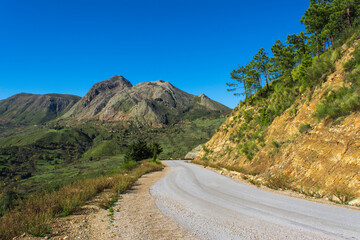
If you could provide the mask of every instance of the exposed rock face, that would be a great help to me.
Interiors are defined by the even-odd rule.
[[[176,123],[177,121],[182,120],[184,116],[189,119],[196,118],[199,112],[203,115],[214,113],[220,113],[231,110],[225,106],[210,99],[204,95],[196,96],[189,94],[178,89],[169,83],[161,80],[150,82],[140,83],[134,86],[122,76],[114,76],[114,77],[94,85],[90,90],[69,112],[64,115],[64,118],[70,117],[79,120],[91,119],[95,120],[116,121],[133,120],[142,125],[159,126]]]
[[[46,122],[56,118],[62,115],[74,105],[81,98],[73,95],[55,94],[48,94],[42,95],[23,93],[21,93],[0,101],[0,120],[3,122],[7,122],[15,124],[37,124]]]
[[[202,145],[200,145],[198,146],[188,153],[186,154],[185,159],[193,160],[194,159],[198,157],[200,152],[202,149]]]
[[[107,105],[109,101],[113,96],[119,92],[129,90],[133,85],[127,80],[121,76],[113,76],[113,77],[105,81],[100,82],[95,84],[83,98],[67,113],[66,112],[65,117],[72,116],[70,117],[77,116],[81,116],[81,119],[90,118],[98,114]]]
[[[319,122],[314,116],[317,106],[328,89],[336,90],[345,85],[343,63],[348,61],[350,55],[354,50],[354,46],[343,49],[343,57],[336,62],[336,71],[329,75],[323,84],[314,91],[310,101],[307,95],[300,96],[294,104],[280,116],[276,118],[267,129],[264,136],[264,146],[256,146],[260,149],[254,156],[252,161],[248,160],[245,155],[240,152],[238,143],[231,140],[231,134],[241,131],[240,125],[245,121],[238,118],[239,112],[245,109],[258,110],[248,106],[234,109],[231,115],[220,128],[210,141],[205,144],[206,150],[202,150],[199,155],[198,160],[203,159],[224,166],[249,169],[259,172],[258,178],[259,182],[264,182],[268,176],[273,176],[280,174],[292,181],[292,188],[310,195],[322,196],[343,190],[343,194],[348,191],[360,197],[360,113],[356,111],[340,120],[340,122],[335,124],[330,120],[326,118]],[[301,126],[309,126],[305,131],[300,131]],[[277,147],[273,145],[274,140],[278,143]],[[243,136],[251,133],[243,132]],[[354,44],[360,44],[359,40]]]

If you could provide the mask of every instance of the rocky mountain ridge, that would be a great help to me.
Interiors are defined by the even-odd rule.
[[[38,124],[59,118],[67,120],[84,121],[82,120],[109,121],[132,121],[141,126],[145,126],[161,127],[173,124],[183,120],[193,120],[202,117],[211,116],[218,117],[225,112],[230,112],[229,108],[217,102],[212,100],[203,94],[196,96],[185,92],[162,80],[140,83],[133,86],[130,81],[121,76],[116,75],[109,79],[94,84],[85,96],[81,98],[73,95],[55,94],[48,94],[42,95],[21,93],[0,101],[0,122],[21,124],[25,125],[32,124]]]
[[[193,119],[215,113],[222,113],[230,110],[229,108],[208,98],[204,94],[197,96],[187,93],[162,80],[140,83],[136,85],[132,85],[128,80],[121,76],[114,76],[109,79],[96,84],[92,87],[88,93],[63,116],[64,120],[65,118],[79,120],[125,121],[132,120],[142,125],[157,126],[157,127],[175,123],[184,119]]]

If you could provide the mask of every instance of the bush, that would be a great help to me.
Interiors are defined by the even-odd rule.
[[[350,88],[341,88],[337,91],[333,92],[330,92],[320,104],[316,106],[316,111],[314,115],[319,121],[325,117],[329,117],[333,119],[350,114],[351,113],[360,109],[360,91],[353,86]]]
[[[273,139],[271,140],[271,144],[275,149],[279,149],[281,146],[281,144],[277,141]]]
[[[258,150],[258,148],[255,142],[251,141],[248,141],[238,147],[240,147],[240,151],[243,155],[244,153],[246,157],[250,162],[252,160],[255,154]]]
[[[126,161],[121,165],[121,169],[129,171],[137,167],[138,165],[139,164],[135,161]]]
[[[151,158],[153,155],[155,151],[157,153],[155,154],[160,154],[163,150],[159,144],[157,143],[153,143],[153,144],[149,146],[145,140],[139,139],[134,143],[129,145],[129,148],[124,158],[125,162],[134,161],[139,161],[145,159]]]
[[[299,132],[303,134],[304,133],[308,133],[312,128],[310,124],[302,124],[299,128]]]
[[[360,62],[360,51],[356,50],[355,51],[353,54],[353,58],[350,59],[350,60],[343,64],[344,69],[348,72],[351,72]]]

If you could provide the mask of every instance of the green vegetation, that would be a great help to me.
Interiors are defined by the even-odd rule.
[[[330,89],[325,93],[322,102],[317,107],[315,115],[319,121],[320,120],[326,117],[330,117],[334,120],[340,117],[345,116],[353,112],[360,110],[360,52],[358,46],[353,54],[353,58],[344,64],[344,68],[347,73],[345,80],[346,85],[335,91]]]
[[[183,122],[164,128],[152,128],[144,127],[140,129],[134,123],[114,122],[99,122],[93,121],[73,123],[59,121],[37,126],[20,126],[16,128],[5,128],[0,137],[0,179],[1,183],[0,190],[0,215],[4,214],[8,209],[17,204],[30,193],[56,190],[67,184],[83,178],[101,176],[104,172],[112,170],[116,171],[123,161],[123,157],[133,143],[138,139],[145,139],[149,143],[158,143],[157,159],[183,158],[192,148],[208,141],[225,119],[223,118],[204,117],[190,122]],[[154,157],[153,146],[149,146],[150,150],[145,158]],[[130,168],[137,164],[130,160],[127,164]],[[164,151],[160,151],[159,145]]]
[[[161,147],[158,143],[152,143],[150,146],[145,140],[141,139],[138,139],[137,141],[129,145],[128,150],[125,155],[124,160],[126,162],[135,161],[140,161],[140,160],[149,158],[153,155],[153,161],[156,162],[157,158],[158,153],[159,154],[163,151]]]
[[[130,100],[126,99],[121,99],[123,100],[120,100],[113,105],[113,107],[114,109],[123,111],[125,113],[131,112],[130,111],[135,104]]]
[[[153,171],[157,171],[162,169],[162,164],[143,162],[139,166],[130,170],[121,170],[115,174],[111,172],[95,178],[89,178],[76,181],[57,190],[29,196],[24,200],[20,202],[18,206],[4,215],[0,220],[0,239],[10,239],[24,232],[37,236],[43,236],[49,232],[52,217],[64,217],[74,212],[87,201],[106,189],[111,189],[111,193],[110,199],[105,199],[105,205],[109,206],[118,199],[119,195],[129,189],[138,178],[144,174]],[[124,167],[124,169],[128,167],[129,161]]]
[[[304,81],[308,80],[317,82],[329,69],[333,69],[332,63],[340,58],[341,50],[337,50],[330,54],[330,58],[319,61],[314,60],[314,68],[307,70],[312,64],[311,56],[319,56],[327,51],[330,45],[334,43],[334,48],[338,47],[337,45],[349,37],[348,35],[359,25],[360,13],[360,0],[335,0],[331,1],[327,0],[323,1],[311,0],[309,6],[300,22],[306,26],[306,33],[293,34],[287,36],[286,44],[284,44],[278,39],[271,48],[272,56],[268,58],[268,55],[262,47],[258,52],[246,66],[241,66],[230,73],[231,78],[235,81],[226,84],[231,88],[227,90],[232,92],[238,90],[242,90],[239,92],[235,92],[235,95],[244,95],[246,99],[256,92],[261,89],[264,81],[268,84],[269,80],[278,80],[288,82],[292,82],[296,80]],[[360,53],[355,53],[353,59],[346,63],[344,67],[348,70],[354,68],[358,62],[360,57]],[[296,73],[297,79],[294,78]]]
[[[299,131],[299,132],[303,134],[304,133],[308,133],[312,128],[310,124],[302,124],[301,126],[300,124]]]
[[[359,0],[349,0],[319,1],[311,0],[309,7],[301,21],[306,26],[306,32],[288,35],[285,44],[278,39],[271,49],[271,57],[262,47],[248,64],[233,70],[230,74],[232,82],[226,83],[228,90],[236,95],[242,95],[246,97],[232,113],[241,108],[242,110],[238,112],[230,126],[225,126],[224,130],[235,125],[240,126],[230,135],[230,140],[238,144],[238,152],[244,155],[250,162],[260,147],[265,147],[263,137],[268,126],[279,116],[289,109],[290,116],[295,117],[298,109],[293,104],[304,95],[308,96],[307,101],[311,100],[312,95],[316,88],[326,81],[328,75],[335,71],[335,62],[342,57],[342,44],[347,43],[349,47],[355,40],[359,38],[360,32],[359,28],[360,4]],[[328,116],[335,120],[360,109],[360,68],[359,64],[360,58],[359,46],[353,52],[353,58],[343,65],[346,72],[346,80],[344,86],[337,90],[330,90],[324,96],[322,102],[318,105],[314,116],[320,120]],[[302,133],[309,131],[311,127],[303,125],[298,129]],[[278,151],[275,146],[272,156]]]

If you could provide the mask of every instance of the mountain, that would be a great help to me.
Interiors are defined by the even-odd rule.
[[[360,66],[360,32],[358,31],[348,41],[336,48],[331,48],[319,57],[314,57],[312,66],[306,70],[307,79],[301,78],[288,81],[284,80],[274,81],[269,85],[269,89],[264,88],[241,103],[233,111],[214,136],[205,144],[196,161],[202,164],[241,172],[244,179],[249,179],[252,183],[265,185],[277,189],[291,189],[312,197],[325,197],[329,200],[356,205],[360,204]],[[292,71],[298,71],[299,67]]]
[[[88,120],[123,121],[132,120],[141,125],[154,126],[162,126],[176,123],[181,120],[192,120],[206,116],[219,114],[229,111],[229,108],[219,103],[212,100],[203,94],[196,96],[185,92],[162,80],[140,83],[133,86],[128,80],[121,76],[113,76],[112,78],[95,84],[84,97],[71,108],[63,117],[78,120]]]
[[[4,123],[19,124],[23,125],[32,124],[38,124],[46,122],[54,119],[60,116],[70,109],[80,98],[80,97],[72,95],[56,94],[50,94],[40,95],[36,94],[20,93],[0,101],[0,122]]]

